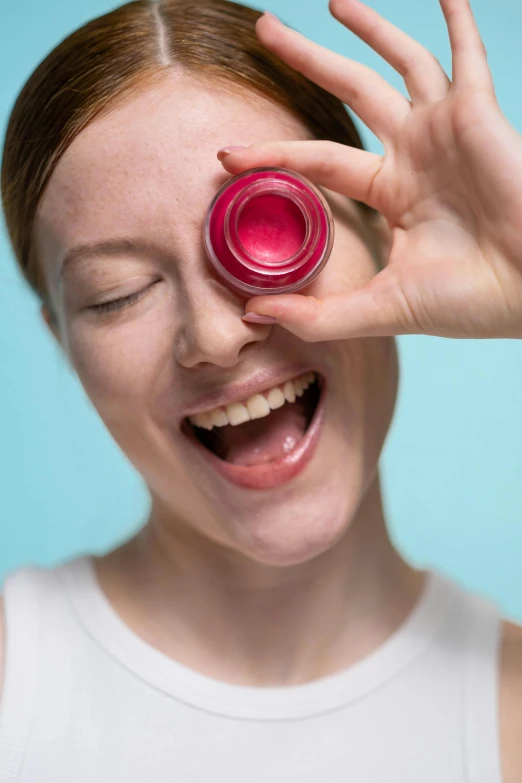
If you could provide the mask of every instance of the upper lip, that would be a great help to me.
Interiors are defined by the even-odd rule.
[[[267,390],[312,371],[322,376],[316,366],[298,366],[294,366],[275,369],[266,368],[257,370],[247,381],[236,383],[223,387],[209,394],[197,398],[192,405],[182,412],[182,417],[185,418],[220,407],[243,401],[256,394]]]

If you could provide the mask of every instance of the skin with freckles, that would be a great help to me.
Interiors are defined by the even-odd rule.
[[[191,668],[230,683],[265,686],[299,684],[342,670],[377,649],[411,612],[424,587],[424,574],[409,567],[393,548],[387,535],[377,463],[393,415],[398,383],[397,351],[392,337],[363,337],[308,343],[282,327],[242,322],[245,298],[229,290],[214,273],[204,254],[201,231],[207,208],[214,193],[229,176],[215,155],[225,145],[310,139],[307,130],[286,111],[252,94],[206,84],[173,70],[166,77],[91,123],[74,141],[55,169],[38,210],[34,238],[57,318],[55,324],[44,307],[42,313],[110,433],[145,480],[152,498],[149,519],[138,534],[94,562],[100,586],[125,623],[152,646]],[[199,460],[179,427],[184,411],[198,396],[247,379],[261,369],[272,369],[295,362],[317,368],[328,379],[324,428],[315,456],[299,476],[277,488],[256,492],[231,485]],[[319,298],[365,285],[385,261],[391,238],[383,220],[363,220],[353,202],[323,187],[335,219],[335,240],[330,262],[303,293]],[[502,653],[501,724],[503,759],[507,783],[519,779],[520,630],[506,623]],[[75,247],[116,238],[140,239],[144,249],[89,257],[70,253]],[[139,296],[124,309],[101,313],[92,306],[132,294]]]
[[[395,343],[391,338],[336,341],[310,345],[279,327],[242,322],[245,298],[230,291],[214,273],[205,256],[201,233],[206,210],[215,191],[229,178],[216,157],[216,151],[231,139],[247,145],[263,139],[309,139],[309,133],[286,111],[259,97],[203,85],[186,75],[174,72],[86,127],[60,160],[40,205],[34,237],[59,322],[54,331],[91,400],[116,442],[146,481],[152,500],[150,519],[141,534],[97,563],[101,583],[129,624],[180,660],[224,679],[264,683],[303,681],[341,666],[369,651],[405,617],[421,591],[424,577],[404,564],[387,540],[376,465],[395,405],[398,371]],[[324,430],[314,458],[299,476],[278,488],[259,492],[230,485],[199,459],[179,428],[184,409],[198,396],[234,382],[247,380],[254,372],[296,362],[317,367],[328,379]],[[308,289],[318,295],[365,283],[376,271],[379,225],[371,233],[351,201],[325,189],[336,221],[334,247],[329,263]],[[60,276],[63,259],[74,247],[117,237],[141,238],[150,250],[69,260]],[[98,315],[91,306],[142,291],[141,298],[122,310]],[[348,628],[363,617],[368,633],[346,636]],[[277,639],[265,632],[276,612],[279,619]],[[144,616],[156,618],[154,637]]]
[[[243,98],[209,91],[185,78],[173,77],[87,128],[71,146],[55,172],[38,214],[36,238],[55,305],[60,313],[60,338],[89,396],[117,443],[145,478],[159,505],[200,533],[261,563],[287,565],[309,559],[330,545],[343,529],[345,519],[353,516],[372,475],[392,411],[396,384],[396,357],[392,341],[356,341],[311,347],[278,329],[250,325],[241,321],[244,298],[229,291],[212,271],[202,248],[201,229],[206,207],[215,191],[228,177],[216,159],[216,147],[231,135],[247,142],[256,137],[294,136],[300,132],[296,121],[247,103]],[[294,484],[271,493],[247,493],[226,485],[208,469],[201,470],[178,427],[183,408],[202,393],[292,360],[323,366],[331,387],[325,436],[311,470]],[[375,261],[353,227],[356,210],[348,205],[328,268],[312,290],[332,290],[373,275]],[[59,267],[66,252],[75,246],[113,237],[144,237],[157,245],[157,252],[72,260],[59,281]],[[140,301],[119,312],[97,315],[88,306],[144,290]],[[304,515],[310,515],[309,535],[303,536]]]
[[[214,273],[205,256],[201,231],[207,207],[216,190],[229,178],[215,155],[225,145],[311,139],[306,129],[283,109],[241,90],[207,85],[175,70],[91,123],[74,141],[55,169],[38,210],[34,238],[58,321],[54,324],[45,308],[41,311],[110,433],[145,480],[151,495],[150,517],[140,532],[115,550],[94,560],[100,586],[126,624],[153,646],[191,668],[230,683],[265,686],[297,684],[334,673],[363,658],[384,642],[412,610],[424,586],[424,574],[409,567],[394,550],[387,535],[377,463],[393,415],[398,383],[397,351],[392,337],[364,337],[307,343],[282,327],[242,322],[245,298],[229,290]],[[198,396],[247,379],[261,369],[272,369],[295,362],[317,368],[328,380],[324,428],[316,454],[302,474],[278,488],[256,492],[231,485],[199,460],[179,427],[184,411]],[[319,298],[365,285],[386,259],[391,237],[383,220],[363,220],[353,202],[323,187],[335,219],[335,242],[328,265],[303,293]],[[502,664],[502,735],[507,781],[516,780],[520,768],[517,747],[518,629],[506,625]],[[70,252],[79,246],[116,238],[140,239],[144,249],[90,256]],[[103,313],[92,306],[132,294],[139,296],[124,309]]]
[[[441,0],[453,51],[453,85],[426,50],[358,0],[330,0],[330,12],[403,74],[411,101],[364,66],[327,51],[265,15],[255,27],[263,45],[342,100],[383,140],[386,158],[315,138],[287,111],[233,84],[198,80],[175,68],[97,118],[81,132],[57,164],[38,209],[33,243],[45,275],[56,321],[44,307],[41,313],[115,441],[145,480],[152,500],[149,517],[141,531],[109,554],[93,558],[100,586],[123,621],[149,644],[188,667],[229,683],[264,686],[299,684],[335,673],[363,659],[388,639],[413,608],[423,589],[425,575],[409,567],[389,543],[377,464],[393,415],[398,383],[398,359],[393,334],[418,332],[454,337],[520,337],[522,304],[520,232],[522,141],[500,114],[481,42],[467,0]],[[212,197],[229,176],[258,165],[282,165],[304,174],[322,188],[335,216],[335,241],[331,258],[319,277],[297,296],[255,298],[248,309],[277,315],[279,325],[242,321],[247,299],[227,288],[206,260],[202,238],[203,220]],[[300,475],[276,488],[258,492],[230,484],[200,458],[179,427],[185,411],[199,396],[295,363],[315,368],[327,378],[324,426],[316,454]],[[522,630],[505,622],[501,658],[499,720],[504,783],[522,781]],[[348,196],[370,203],[384,218],[363,218]],[[131,296],[125,307],[102,311],[98,305]],[[217,149],[237,145],[245,148],[218,161]],[[106,242],[103,252],[87,254],[85,245]],[[127,250],[116,253],[109,242],[128,239]],[[3,604],[0,595],[0,638],[3,625]]]

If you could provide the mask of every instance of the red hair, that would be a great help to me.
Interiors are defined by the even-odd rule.
[[[255,91],[286,109],[299,119],[315,138],[333,141],[362,149],[363,145],[352,119],[341,101],[288,66],[260,44],[255,32],[255,23],[262,12],[227,0],[135,0],[89,22],[64,39],[37,67],[21,90],[9,119],[5,141],[1,177],[2,201],[9,235],[15,256],[27,281],[51,312],[44,277],[34,251],[32,235],[36,212],[46,186],[60,158],[74,139],[90,121],[111,109],[119,99],[141,88],[174,64],[199,77],[213,82],[217,80]],[[360,204],[363,211],[374,212],[367,205]]]

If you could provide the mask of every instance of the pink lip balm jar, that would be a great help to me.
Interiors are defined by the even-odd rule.
[[[281,167],[261,167],[251,169],[233,177],[220,188],[209,205],[204,224],[204,243],[209,260],[215,270],[231,288],[247,296],[295,292],[307,285],[317,276],[329,258],[333,243],[334,225],[330,207],[320,190],[306,178],[295,172]]]

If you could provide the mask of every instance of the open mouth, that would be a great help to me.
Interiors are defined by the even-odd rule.
[[[314,371],[314,378],[310,384],[294,402],[286,401],[282,406],[271,410],[267,415],[236,425],[215,426],[211,431],[195,425],[186,418],[182,424],[181,431],[190,438],[195,439],[220,460],[237,465],[253,466],[277,461],[291,453],[305,436],[313,420],[324,389],[324,378]]]

